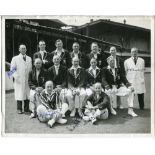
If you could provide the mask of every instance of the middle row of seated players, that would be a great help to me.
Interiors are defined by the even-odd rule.
[[[133,101],[131,96],[133,89],[127,80],[124,74],[117,69],[114,68],[115,60],[110,57],[108,60],[108,67],[101,69],[97,67],[97,62],[95,58],[92,58],[90,62],[90,67],[86,70],[79,66],[79,60],[76,56],[72,60],[72,67],[67,70],[64,66],[60,65],[60,58],[57,54],[53,58],[54,65],[46,71],[42,67],[42,62],[40,58],[35,59],[34,66],[35,66],[29,76],[29,85],[31,89],[30,94],[30,109],[32,113],[30,117],[32,118],[36,116],[36,110],[41,101],[40,100],[40,94],[45,87],[45,82],[49,80],[53,82],[53,86],[54,90],[57,94],[58,98],[57,99],[57,103],[59,103],[59,107],[62,107],[63,103],[68,103],[68,108],[71,112],[69,116],[74,117],[77,109],[79,116],[83,116],[82,110],[85,106],[87,100],[89,96],[91,96],[94,92],[94,83],[102,83],[103,92],[105,88],[105,92],[110,96],[110,103],[109,110],[112,114],[116,115],[116,111],[113,109],[113,105],[111,104],[113,100],[113,95],[123,96],[128,95],[128,112],[131,116],[135,117],[136,115],[133,111]],[[122,87],[122,82],[125,86],[127,87]]]

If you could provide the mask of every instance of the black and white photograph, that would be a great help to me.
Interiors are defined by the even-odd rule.
[[[44,135],[85,135],[89,134],[94,135],[99,134],[103,135],[116,134],[135,134],[152,135],[152,119],[151,84],[151,73],[152,69],[151,62],[151,45],[152,21],[155,19],[151,16],[88,16],[2,16],[2,43],[3,77],[2,82],[4,91],[3,92],[2,112],[3,114],[3,135],[10,135],[14,134],[19,135],[33,135],[37,134]]]

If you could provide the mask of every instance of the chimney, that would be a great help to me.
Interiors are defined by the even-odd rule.
[[[90,19],[90,22],[93,22],[93,19]]]
[[[124,18],[123,23],[126,24],[126,20]]]

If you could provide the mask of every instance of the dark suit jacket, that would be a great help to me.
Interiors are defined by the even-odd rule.
[[[40,74],[38,76],[38,82],[36,79],[36,70],[34,67],[33,70],[29,73],[29,77],[28,82],[29,86],[31,89],[35,89],[37,87],[43,87],[44,88],[45,87],[45,83],[47,80],[47,71],[43,69],[41,69]]]
[[[88,97],[87,101],[90,101],[93,106],[98,106],[99,109],[102,110],[106,108],[110,109],[109,108],[110,104],[110,100],[108,96],[109,95],[107,95],[103,92],[102,91],[98,99],[97,98],[96,93],[94,93],[90,96]]]
[[[86,69],[87,67],[88,60],[86,55],[84,53],[80,52],[79,51],[78,57],[80,61],[79,64],[80,66]],[[70,55],[71,59],[74,58],[74,52],[71,52]]]
[[[117,68],[121,68],[120,69],[123,75],[124,73],[125,75],[124,63],[123,59],[119,58],[121,57],[116,56],[116,62]],[[110,56],[109,55],[109,57],[110,57]]]
[[[44,58],[43,59],[49,61],[44,64],[43,65],[44,69],[46,69],[46,70],[53,65],[52,64],[51,54],[47,52],[47,53],[44,54]],[[42,58],[40,52],[35,52],[37,53],[34,53],[33,58],[33,62],[36,58],[40,58],[42,60]]]
[[[107,65],[106,55],[102,53],[103,54],[99,54],[98,52],[97,57],[97,66],[100,68],[106,67]],[[87,62],[88,66],[87,67],[91,66],[90,65],[90,61],[92,57],[93,59],[94,55],[92,52],[87,55],[88,64]]]
[[[95,78],[91,70],[90,69],[90,72],[88,68],[86,71],[86,86],[89,87],[98,82],[102,83],[101,82],[102,78],[101,77],[101,69],[97,69],[96,72],[96,76]]]
[[[67,76],[68,89],[69,88],[76,87],[74,88],[79,87],[85,87],[86,86],[85,82],[86,78],[86,73],[84,69],[82,68],[78,68],[77,71],[77,76],[75,77],[74,73],[74,69],[70,69],[72,68],[68,69]]]
[[[127,86],[127,87],[131,85],[126,78],[125,74],[122,72],[120,68],[116,68],[115,70],[116,78],[115,80],[112,72],[110,68],[109,70],[108,67],[106,67],[102,69],[102,84],[105,89],[107,86],[111,86],[109,87],[112,88],[112,85],[117,85],[118,89],[120,87],[122,83]]]
[[[67,78],[67,68],[63,66],[60,65],[58,73],[58,75],[56,75],[55,66],[54,65],[48,69],[48,80],[52,80],[54,84],[54,89],[57,85],[61,85],[62,88],[66,87],[66,84],[67,80],[66,82]]]
[[[60,63],[63,67],[64,66],[68,68],[71,67],[71,58],[69,52],[66,50],[65,49],[63,53],[62,51],[61,57],[60,55],[61,59]],[[53,59],[53,56],[56,55],[56,51],[53,51],[51,54],[51,59]]]

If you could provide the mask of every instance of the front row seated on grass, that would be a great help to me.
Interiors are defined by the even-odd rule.
[[[58,92],[53,89],[53,82],[51,81],[47,81],[45,84],[45,88],[40,94],[40,103],[37,108],[37,115],[40,122],[42,122],[46,123],[51,127],[53,126],[55,122],[62,124],[63,124],[67,123],[67,119],[62,118],[65,117],[65,113],[69,110],[69,108],[68,104],[59,99],[59,95]],[[97,120],[98,119],[107,119],[109,115],[108,109],[110,108],[110,101],[108,96],[103,92],[102,91],[101,83],[96,83],[94,86],[94,93],[90,96],[88,97],[86,106],[85,107],[84,114],[82,118],[86,121],[87,121],[91,120],[94,125]]]

